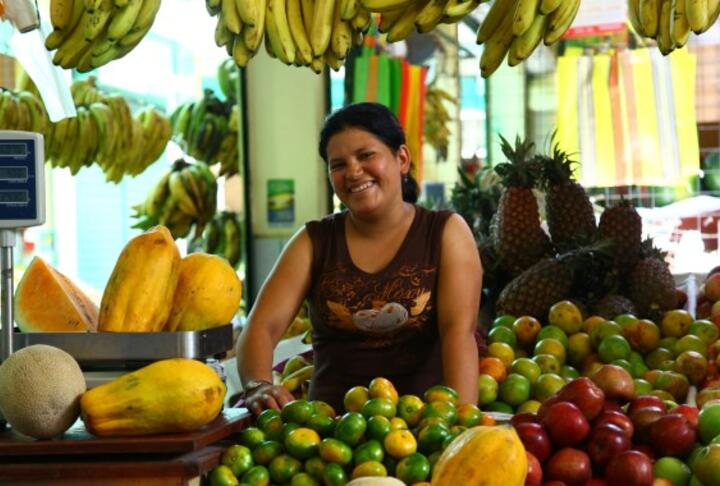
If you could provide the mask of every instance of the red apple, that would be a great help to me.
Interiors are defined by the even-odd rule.
[[[676,289],[677,301],[677,308],[680,309],[684,309],[688,302],[688,294],[682,289],[678,288]]]
[[[561,401],[556,393],[547,398],[545,401],[543,401],[537,412],[537,416],[539,423],[543,423],[543,421],[550,407],[557,402]]]
[[[656,396],[650,395],[643,395],[633,399],[630,403],[627,411],[627,415],[630,416],[637,410],[651,406],[655,406],[660,408],[664,411],[667,411],[667,407],[664,401],[660,398]]]
[[[635,486],[652,486],[654,476],[652,463],[646,455],[636,450],[628,450],[615,457],[608,465],[606,469],[605,478],[606,482],[612,485]]]
[[[534,423],[539,423],[539,418],[535,413],[531,412],[524,412],[512,416],[510,422],[513,426],[517,426],[518,424],[527,422]]]
[[[567,484],[562,481],[545,481],[542,486],[567,486]]]
[[[603,412],[593,423],[593,429],[603,424],[610,423],[617,426],[631,439],[634,433],[634,427],[632,421],[628,416],[621,412],[615,411]]]
[[[607,484],[604,480],[600,479],[591,479],[585,483],[584,486],[607,486]]]
[[[573,380],[562,388],[557,394],[561,401],[567,401],[576,405],[590,422],[592,420],[600,414],[604,406],[605,396],[603,392],[593,381],[586,377],[581,377]]]
[[[592,474],[590,459],[585,452],[577,449],[567,447],[557,451],[547,462],[545,472],[546,476],[550,479],[562,481],[571,486],[582,485],[591,478]]]
[[[696,309],[696,319],[706,319],[711,317],[713,303],[709,301],[705,300],[701,302],[699,300]]]
[[[672,412],[675,413],[680,413],[686,417],[693,428],[697,429],[698,420],[699,412],[698,408],[687,404],[682,404],[675,408]]]
[[[621,428],[613,424],[601,424],[593,429],[588,440],[587,451],[590,460],[597,469],[602,470],[607,466],[611,459],[619,454],[628,450],[632,447],[632,443],[630,439]]]
[[[516,431],[522,442],[526,450],[532,453],[540,462],[544,462],[550,455],[552,451],[552,444],[544,428],[540,424],[525,422],[515,426]]]
[[[704,294],[707,299],[714,302],[720,300],[720,273],[716,273],[708,276],[704,284]]]
[[[661,417],[665,415],[665,411],[657,407],[648,406],[648,407],[635,411],[630,417],[634,426],[634,441],[638,443],[647,443],[650,435],[650,426]]]
[[[579,408],[575,405],[569,402],[559,402],[552,405],[545,416],[542,424],[548,432],[553,444],[557,447],[562,447],[576,445],[583,441],[587,436],[590,430],[590,426],[587,420]]]
[[[646,444],[634,444],[633,449],[638,451],[646,455],[653,464],[655,463],[656,459],[655,450],[650,445]]]
[[[528,469],[525,481],[525,486],[540,486],[542,483],[543,472],[542,467],[540,463],[536,457],[530,452],[526,451],[528,462]]]
[[[660,418],[651,425],[650,432],[651,443],[660,456],[671,456],[682,458],[688,455],[692,449],[697,439],[697,434],[695,429],[684,415],[680,413],[670,413]]]
[[[619,412],[623,412],[623,409],[621,405],[617,401],[613,400],[608,400],[606,399],[601,413],[604,412],[615,411]]]

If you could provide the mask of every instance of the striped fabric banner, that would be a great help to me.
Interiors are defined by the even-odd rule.
[[[578,154],[581,165],[579,175],[584,185],[591,187],[608,187],[634,185],[645,186],[681,186],[687,178],[699,172],[699,150],[695,117],[695,58],[683,48],[664,58],[656,49],[637,49],[593,55],[569,55],[558,58],[557,79],[559,105],[557,115],[557,138],[562,148],[572,154]]]

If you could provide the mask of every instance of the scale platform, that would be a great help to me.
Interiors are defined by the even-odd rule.
[[[17,350],[35,344],[46,344],[62,349],[75,358],[83,369],[131,369],[158,360],[170,358],[186,358],[204,360],[224,357],[225,353],[233,347],[233,325],[229,323],[225,325],[201,331],[157,332],[137,332],[127,333],[105,332],[69,333],[29,333],[15,332],[13,338],[13,349]]]

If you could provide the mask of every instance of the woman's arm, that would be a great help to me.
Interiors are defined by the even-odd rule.
[[[438,290],[438,319],[440,336],[442,343],[442,358],[446,383],[458,391],[460,398],[459,403],[477,403],[478,369],[478,353],[475,332],[477,327],[482,279],[482,268],[477,247],[470,229],[460,215],[454,214],[448,220],[443,231]]]
[[[312,256],[312,243],[306,231],[303,227],[290,240],[264,283],[249,315],[247,323],[241,333],[236,345],[236,351],[238,371],[244,385],[252,380],[264,380],[272,383],[272,370],[273,352],[279,340],[296,315],[310,287]],[[293,399],[292,395],[282,387],[264,387],[254,394],[248,408],[257,413],[263,408],[281,408],[284,404]]]

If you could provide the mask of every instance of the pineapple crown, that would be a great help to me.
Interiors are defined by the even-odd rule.
[[[536,156],[541,172],[541,186],[545,188],[558,185],[571,180],[574,172],[574,168],[579,162],[572,160],[567,152],[561,149],[557,143],[553,147],[552,156],[544,155],[540,155]]]
[[[640,252],[641,259],[652,258],[660,260],[664,262],[669,252],[664,251],[659,248],[655,246],[652,238],[649,237],[642,241]]]
[[[540,175],[540,167],[536,158],[532,156],[535,145],[531,140],[522,140],[519,135],[516,138],[514,148],[505,138],[500,135],[502,151],[509,161],[496,165],[495,170],[501,180],[503,185],[507,188],[515,187],[534,188]]]

